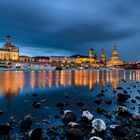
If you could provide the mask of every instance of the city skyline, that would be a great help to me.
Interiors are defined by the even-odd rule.
[[[125,1],[107,1],[106,3],[97,1],[98,0],[92,1],[90,0],[86,1],[72,0],[67,2],[63,0],[53,2],[41,0],[41,1],[32,0],[29,2],[25,0],[24,2],[16,0],[8,1],[1,0],[0,3],[0,14],[1,18],[0,29],[0,46],[2,47],[5,42],[5,36],[8,34],[12,36],[12,43],[17,45],[20,49],[21,54],[25,55],[38,56],[48,56],[57,55],[70,56],[76,54],[84,54],[92,47],[99,57],[102,48],[104,48],[106,55],[107,60],[112,52],[112,47],[114,43],[117,44],[117,49],[118,49],[120,58],[127,61],[135,61],[140,60],[139,53],[138,48],[139,50],[140,41],[139,39],[140,35],[138,23],[140,22],[138,18],[139,18],[140,12],[138,5],[140,4],[138,1],[134,2],[129,0]],[[127,7],[125,6],[127,1]]]

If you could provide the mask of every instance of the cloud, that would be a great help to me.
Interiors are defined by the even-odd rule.
[[[95,45],[106,47],[107,51],[110,52],[110,47],[107,48],[106,45],[110,45],[112,42],[116,42],[122,46],[124,46],[121,51],[123,52],[129,46],[130,53],[133,48],[137,49],[140,42],[138,38],[140,37],[139,25],[140,21],[139,16],[140,16],[139,1],[123,0],[112,1],[108,0],[104,1],[94,0],[62,0],[58,1],[56,0],[52,1],[48,0],[32,0],[28,1],[26,0],[22,1],[16,0],[0,0],[0,15],[1,19],[0,26],[0,41],[3,42],[5,41],[5,37],[7,34],[11,34],[13,43],[17,43],[22,47],[28,50],[30,48],[36,49],[40,48],[44,51],[40,51],[40,56],[45,51],[48,56],[51,48],[51,54],[59,54],[61,49],[62,54],[75,53],[82,53],[89,49],[89,47],[93,46],[97,47],[94,49],[98,51],[98,47]],[[137,38],[136,46],[133,45],[134,38]],[[138,55],[133,58],[137,59]]]

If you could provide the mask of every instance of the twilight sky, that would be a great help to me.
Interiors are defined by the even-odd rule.
[[[0,0],[0,46],[2,47],[5,41],[5,37],[8,33],[11,37],[12,43],[17,45],[20,49],[20,54],[33,56],[36,55],[69,55],[78,54],[78,53],[87,55],[91,46],[99,57],[102,48],[104,48],[106,55],[107,59],[111,55],[113,43],[117,43],[120,58],[127,61],[140,60],[140,6],[140,0],[78,0]]]

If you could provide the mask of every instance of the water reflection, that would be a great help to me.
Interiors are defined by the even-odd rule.
[[[93,91],[95,86],[99,84],[103,90],[105,86],[107,82],[108,83],[112,84],[114,90],[116,90],[119,81],[122,79],[126,80],[127,78],[131,80],[140,80],[140,71],[128,71],[130,72],[115,70],[116,71],[111,71],[87,70],[77,70],[73,71],[65,70],[63,71],[32,71],[28,72],[18,71],[7,71],[5,72],[1,71],[0,74],[0,95],[3,95],[7,97],[14,96],[18,94],[19,93],[25,92],[27,88],[28,90],[32,92],[35,88],[38,88],[38,90],[43,88],[47,90],[48,89],[56,89],[62,87],[68,87],[72,88],[76,86],[77,87],[88,87],[90,91]]]

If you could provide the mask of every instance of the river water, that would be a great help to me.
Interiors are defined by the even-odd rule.
[[[4,111],[3,115],[0,116],[0,123],[7,122],[12,115],[18,123],[23,117],[29,113],[33,116],[34,120],[34,127],[38,127],[42,125],[43,119],[45,119],[49,116],[50,117],[51,125],[56,125],[61,123],[61,116],[59,109],[56,106],[57,103],[62,102],[69,103],[64,109],[68,109],[72,110],[76,112],[78,116],[80,116],[79,107],[77,106],[77,102],[81,101],[85,103],[86,107],[91,111],[95,117],[101,118],[108,122],[108,119],[102,115],[95,113],[98,106],[95,102],[97,95],[104,91],[103,94],[104,94],[102,104],[101,102],[100,107],[106,109],[111,115],[115,111],[118,106],[115,96],[122,91],[117,90],[117,86],[122,87],[130,93],[132,98],[139,95],[138,90],[140,89],[139,85],[140,77],[140,71],[136,70],[103,70],[105,71],[97,70],[77,70],[73,71],[67,70],[60,71],[0,71],[0,110]],[[128,108],[134,108],[133,111],[138,112],[140,101],[136,99],[136,103],[132,103],[128,99],[127,104]],[[32,104],[35,100],[40,103],[40,108],[35,109]],[[113,101],[111,105],[104,103],[109,100]],[[59,115],[60,119],[54,119],[54,115]],[[35,97],[31,95],[35,93],[39,95]],[[18,132],[18,127],[16,131]],[[133,86],[136,85],[136,87]]]

